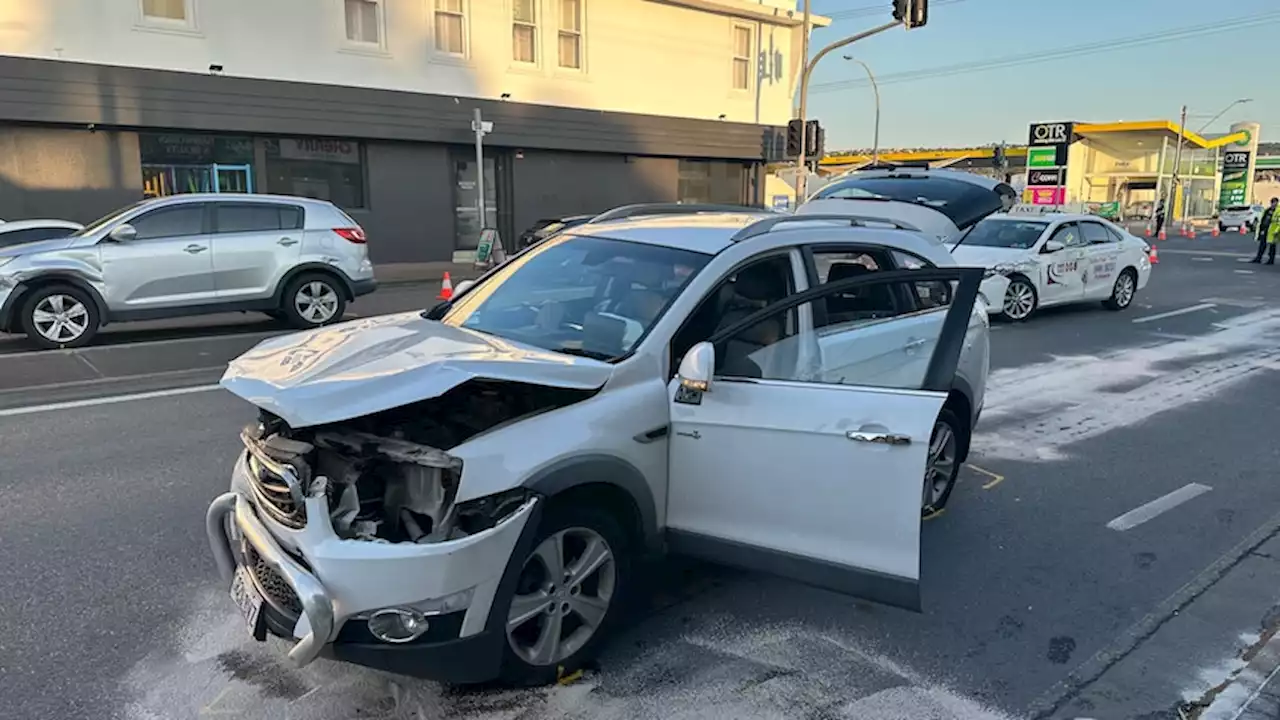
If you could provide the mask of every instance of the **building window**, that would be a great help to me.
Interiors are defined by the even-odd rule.
[[[434,0],[435,5],[434,18],[435,40],[436,49],[442,53],[460,56],[466,56],[466,27],[465,0]]]
[[[191,29],[195,27],[194,0],[140,0],[141,14],[143,25],[183,29]]]
[[[267,193],[293,195],[329,201],[343,209],[360,209],[366,206],[362,149],[360,143],[348,140],[320,138],[283,138],[266,140],[266,159]]]
[[[560,68],[575,69],[582,69],[582,45],[583,39],[582,0],[558,0],[560,5],[558,40],[558,64]]]
[[[752,60],[752,30],[749,26],[735,24],[732,29],[733,37],[733,49],[732,73],[733,90],[750,90],[752,86],[751,80]]]
[[[139,142],[144,195],[148,197],[158,197],[188,193],[254,193],[253,141],[250,137],[176,133],[139,133]]]
[[[739,162],[712,160],[692,160],[680,159],[678,165],[678,176],[677,199],[681,203],[745,204],[747,200],[747,190],[748,166]]]
[[[513,0],[512,32],[513,36],[513,58],[516,62],[533,64],[537,62],[537,31],[536,0]]]
[[[345,0],[345,24],[347,40],[354,43],[382,46],[382,3],[378,0]]]

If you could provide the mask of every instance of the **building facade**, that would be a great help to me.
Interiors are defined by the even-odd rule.
[[[764,166],[778,150],[799,68],[802,25],[793,0],[45,0],[0,3],[0,218],[57,217],[85,222],[144,196],[198,191],[286,193],[332,200],[366,228],[375,262],[449,261],[475,247],[482,226],[496,227],[505,243],[538,218],[599,211],[624,203],[650,201],[761,203]],[[478,166],[472,120],[477,109],[492,126]],[[480,220],[479,186],[484,185],[486,218]]]

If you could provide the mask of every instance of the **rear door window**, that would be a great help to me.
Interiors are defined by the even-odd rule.
[[[301,211],[295,206],[290,206],[262,203],[245,203],[243,204],[218,204],[215,210],[214,231],[221,234],[232,233],[267,232],[296,229],[301,227]]]

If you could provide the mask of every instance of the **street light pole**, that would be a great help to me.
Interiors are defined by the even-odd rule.
[[[1169,199],[1171,204],[1176,202],[1177,194],[1181,192],[1180,171],[1180,166],[1183,142],[1185,137],[1187,112],[1187,105],[1182,105],[1181,110],[1180,130],[1177,144],[1175,148],[1173,171]],[[1173,219],[1177,218],[1174,206],[1167,209],[1167,215]]]
[[[903,24],[899,19],[834,42],[824,47],[807,62],[802,71],[800,88],[799,117],[803,124],[807,109],[808,84],[815,66],[823,57],[836,50]],[[807,172],[804,168],[805,158],[804,147],[801,147],[798,162],[800,173],[797,178],[796,189],[796,207],[804,201]],[[805,0],[805,39],[803,46],[807,56],[808,40],[808,32],[810,24],[809,0]]]
[[[804,199],[807,182],[806,154],[807,136],[806,120],[807,116],[807,65],[802,70],[798,112],[801,130],[801,139],[799,151],[797,158],[797,172],[795,182],[795,199],[794,206],[798,208]],[[810,35],[812,31],[811,18],[811,0],[804,0],[803,9],[803,31],[801,43],[801,55],[806,63],[809,55],[810,41]]]
[[[1201,134],[1216,121],[1237,105],[1249,103],[1253,101],[1252,98],[1244,98],[1235,100],[1214,116],[1197,131],[1197,134]]]
[[[880,95],[878,89],[878,84],[872,71],[866,63],[850,56],[846,55],[844,59],[861,65],[867,74],[873,89],[875,104],[875,116],[873,142],[873,165],[878,165],[879,159],[879,143],[880,129],[881,107]]]

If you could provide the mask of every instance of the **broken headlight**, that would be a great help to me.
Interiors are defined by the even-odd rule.
[[[454,527],[466,535],[470,535],[490,529],[496,526],[519,509],[534,493],[529,489],[521,487],[457,504],[454,509]]]

